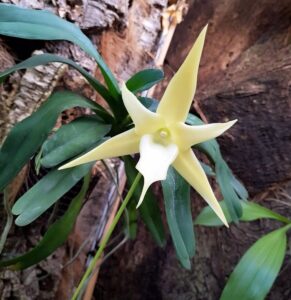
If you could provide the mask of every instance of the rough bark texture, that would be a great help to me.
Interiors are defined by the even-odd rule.
[[[127,26],[123,31],[110,30],[104,33],[102,36],[100,49],[103,57],[108,62],[109,66],[117,76],[119,80],[126,80],[133,74],[141,69],[151,65],[155,54],[158,38],[161,28],[161,17],[162,9],[166,6],[167,2],[166,0],[152,0],[148,1],[133,1],[127,13]]]
[[[10,103],[10,99],[13,94],[14,93],[6,89],[1,84],[0,91],[1,98],[0,105],[0,141],[3,141],[2,140],[6,134],[7,130],[7,124],[10,124],[9,119],[9,107],[8,103]],[[1,72],[10,67],[14,64],[14,60],[9,50],[0,38],[0,70]],[[12,90],[15,91],[16,87],[13,87]]]
[[[16,94],[13,98],[13,104],[11,103],[7,103],[8,106],[10,104],[8,118],[10,127],[21,121],[32,114],[40,105],[43,101],[47,99],[52,92],[65,69],[65,66],[59,63],[54,63],[49,65],[43,66],[39,66],[35,68],[27,70],[20,80],[19,84],[19,88]],[[34,55],[38,55],[42,53],[42,51],[35,51]],[[6,128],[9,130],[11,128]]]

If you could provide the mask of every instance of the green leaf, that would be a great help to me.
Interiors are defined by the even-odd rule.
[[[18,123],[9,133],[0,151],[0,191],[3,190],[35,153],[46,139],[49,133],[55,125],[59,114],[64,110],[77,106],[88,108],[91,108],[92,110],[99,109],[98,105],[94,102],[71,92],[57,92],[52,95],[38,110],[29,117]]]
[[[248,192],[244,186],[236,177],[232,175],[231,180],[231,184],[233,188],[236,192],[240,199],[245,200],[247,200],[249,196],[248,193]]]
[[[43,156],[41,160],[41,164],[45,167],[52,167],[57,165],[64,161],[84,152],[96,145],[110,130],[111,126],[103,123],[97,118],[93,116],[88,116],[84,117],[81,117],[75,120],[68,124],[63,126],[51,137],[42,145]]]
[[[157,108],[159,103],[158,100],[152,98],[146,97],[138,96],[138,98],[143,105],[148,109],[153,112],[156,112]]]
[[[129,237],[131,239],[135,239],[137,234],[137,219],[138,215],[137,214],[136,203],[135,201],[131,201],[127,206],[127,210],[126,208],[127,214],[127,221],[128,223],[126,229],[126,233]]]
[[[39,175],[40,170],[41,166],[41,159],[42,153],[42,149],[40,149],[40,151],[35,155],[34,162],[34,166],[36,174],[37,175]]]
[[[83,200],[85,196],[88,189],[90,179],[90,175],[87,175],[84,179],[83,186],[78,194],[71,202],[68,209],[62,217],[49,227],[42,240],[31,250],[23,255],[8,260],[4,260],[0,261],[0,268],[11,266],[12,269],[17,270],[21,270],[29,267],[38,263],[47,257],[55,251],[59,247],[65,242],[74,226],[75,221],[81,209]]]
[[[252,202],[247,202],[243,201],[242,204],[243,209],[243,213],[241,219],[241,221],[252,221],[264,218],[272,219],[285,223],[290,223],[290,220],[289,220],[285,217],[275,212],[256,203]]]
[[[159,69],[147,69],[139,72],[132,76],[126,83],[127,87],[131,92],[135,93],[150,89],[151,87],[163,79],[164,75],[163,71]]]
[[[233,174],[228,166],[221,156],[221,158],[217,159],[215,165],[216,180],[219,185],[222,194],[227,206],[232,221],[237,222],[242,213],[241,200],[236,192],[236,191],[231,183],[232,182],[234,177]],[[247,199],[242,199],[245,200]]]
[[[42,214],[49,208],[67,192],[82,178],[86,175],[91,168],[93,163],[91,163],[72,168],[64,170],[54,170],[50,172],[39,181],[30,189],[22,196],[17,200],[12,209],[12,213],[18,216],[15,222],[18,226],[24,226],[29,224],[32,222]]]
[[[244,300],[263,300],[270,290],[278,274],[283,262],[286,250],[286,246],[287,242],[286,233],[290,226],[285,226],[266,235],[257,241],[244,255],[232,273],[224,289],[220,300],[231,300],[235,299]]]
[[[155,197],[150,188],[146,194],[146,195],[142,204],[138,209],[141,215],[143,222],[145,223],[157,244],[162,247],[164,246],[166,241],[165,236],[163,224],[162,222],[160,210]],[[135,163],[131,156],[127,156],[122,158],[124,159],[126,173],[129,185],[132,184],[138,172],[135,168]],[[137,187],[133,196],[136,205],[138,201],[142,190],[142,183],[139,183],[138,187]]]
[[[91,42],[81,31],[76,25],[60,18],[52,13],[47,11],[41,10],[26,9],[14,5],[4,4],[0,4],[0,34],[19,38],[37,40],[66,40],[76,44],[95,59],[104,77],[106,83],[114,98],[119,100],[120,94],[118,84],[112,73],[99,54]]]
[[[190,199],[190,188],[188,183],[171,167],[168,169],[167,179],[162,183],[165,205],[167,220],[177,255],[184,268],[191,269],[191,264],[190,259],[195,255],[195,240],[191,210]]]
[[[8,69],[1,73],[0,74],[0,84],[4,81],[7,76],[16,71],[29,68],[33,68],[40,65],[44,65],[49,63],[56,62],[63,63],[69,65],[75,69],[80,72],[89,83],[107,102],[110,106],[112,103],[112,97],[106,88],[102,84],[86,71],[72,60],[55,55],[51,54],[43,54],[39,55],[35,55]],[[103,118],[105,121],[112,120],[112,118],[105,109],[101,106],[97,104],[99,108],[97,112],[99,116]],[[1,8],[1,3],[0,6]]]
[[[242,214],[241,201],[239,200],[247,200],[248,195],[247,192],[235,177],[225,161],[224,160],[221,154],[219,145],[215,139],[193,146],[201,151],[205,153],[208,157],[215,165],[216,180],[221,190],[222,195],[226,202],[229,213],[232,221],[237,222],[239,218]],[[205,123],[196,116],[189,114],[187,118],[186,122],[191,125],[201,125]],[[246,198],[241,198],[241,196],[246,196]]]
[[[265,218],[272,219],[288,224],[290,223],[290,220],[283,216],[273,211],[253,202],[245,201],[241,202],[243,214],[240,218],[241,221],[245,221],[247,222]],[[209,206],[205,207],[202,210],[195,220],[195,224],[205,226],[223,226],[223,224],[213,211]],[[229,215],[225,201],[219,201],[220,204],[223,210],[227,220],[230,224],[231,220]]]
[[[197,225],[208,226],[212,227],[217,226],[222,226],[224,225],[214,212],[212,208],[209,206],[207,206],[203,208],[195,220],[194,224]],[[223,211],[225,216],[228,223],[231,223],[232,221],[228,211],[226,205],[225,201],[219,201],[219,203]]]
[[[212,176],[212,177],[216,175],[211,166],[208,165],[200,161],[200,163],[203,169],[206,174],[206,175],[211,176]]]

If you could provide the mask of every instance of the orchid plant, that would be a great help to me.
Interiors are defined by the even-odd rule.
[[[135,168],[144,176],[144,186],[137,207],[142,203],[147,190],[152,183],[157,181],[166,179],[168,169],[171,164],[204,199],[212,208],[225,225],[228,226],[224,215],[214,194],[204,171],[190,147],[214,138],[221,134],[232,126],[237,120],[224,123],[191,126],[184,124],[193,99],[196,87],[198,70],[207,28],[206,26],[202,31],[184,62],[170,82],[161,101],[158,106],[156,113],[151,112],[142,105],[135,95],[128,90],[125,83],[122,86],[122,98],[125,106],[135,126],[135,127],[124,132],[112,138],[86,154],[64,165],[59,169],[65,169],[93,161],[107,158],[134,154],[140,151],[140,159]]]
[[[47,53],[31,57],[0,74],[0,84],[10,74],[15,71],[53,62],[60,62],[75,68],[103,98],[107,103],[110,110],[99,105],[93,101],[70,91],[55,92],[33,114],[16,125],[7,136],[0,149],[0,191],[4,191],[3,200],[8,220],[0,239],[0,255],[12,223],[12,214],[17,216],[15,222],[17,226],[27,226],[47,211],[82,179],[83,184],[79,192],[72,200],[66,212],[54,223],[50,225],[42,240],[31,250],[17,257],[2,256],[0,266],[20,270],[39,263],[65,242],[81,209],[90,184],[90,172],[94,161],[114,157],[122,157],[125,166],[129,189],[107,233],[100,243],[97,251],[72,298],[77,299],[95,267],[124,211],[136,216],[138,211],[157,244],[161,246],[165,244],[165,233],[157,199],[151,190],[152,182],[161,181],[167,222],[178,258],[183,267],[190,269],[195,250],[194,225],[215,226],[241,221],[251,221],[263,218],[275,219],[286,225],[257,241],[245,255],[231,276],[220,300],[239,299],[263,299],[271,287],[280,269],[286,249],[286,233],[290,226],[290,220],[258,205],[247,201],[248,194],[245,188],[235,177],[222,157],[216,138],[231,127],[237,120],[224,123],[204,124],[197,116],[189,113],[196,88],[198,70],[207,28],[203,29],[182,65],[171,80],[160,102],[154,99],[142,97],[139,93],[148,89],[164,78],[161,70],[147,69],[135,74],[119,87],[118,82],[89,39],[74,25],[46,11],[25,9],[12,5],[0,4],[0,34],[14,37],[41,40],[66,40],[76,44],[94,58],[103,75],[106,86],[70,59]],[[11,209],[7,193],[12,181],[25,164],[35,161],[36,172],[42,167],[47,173],[37,183],[20,196]],[[64,110],[78,106],[88,108],[93,113],[75,120],[52,133],[59,114]],[[201,211],[193,224],[189,186],[194,188],[209,205]],[[218,203],[205,173],[217,180],[224,200]],[[198,161],[191,147],[206,154],[210,165]],[[136,237],[129,225],[125,222],[125,233],[131,238]],[[140,153],[137,165],[133,157],[136,153]],[[239,276],[246,273],[250,274],[249,278]],[[143,187],[140,181],[142,175],[144,179]],[[268,281],[264,277],[267,271]]]

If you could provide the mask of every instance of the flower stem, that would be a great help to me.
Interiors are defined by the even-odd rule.
[[[100,244],[99,248],[87,269],[80,282],[71,299],[71,300],[75,300],[78,299],[79,294],[86,282],[89,277],[94,270],[99,259],[103,252],[105,247],[106,247],[108,241],[125,209],[135,190],[141,178],[141,174],[139,172],[135,179],[126,196],[115,216],[109,229],[107,233],[102,240]]]
[[[9,201],[10,200],[9,197],[7,188],[5,189],[4,190],[4,210],[5,210],[7,215],[7,219],[6,224],[2,233],[0,237],[0,255],[2,252],[7,239],[7,237],[11,228],[13,222],[13,218]]]

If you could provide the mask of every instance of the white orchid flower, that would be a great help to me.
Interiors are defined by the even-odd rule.
[[[121,90],[124,104],[135,126],[131,129],[113,137],[86,154],[64,165],[60,169],[69,168],[92,161],[114,157],[134,154],[140,152],[140,158],[135,168],[144,176],[144,186],[137,207],[142,203],[147,190],[151,184],[157,181],[166,179],[168,169],[171,164],[184,178],[205,200],[215,212],[225,225],[228,226],[225,216],[213,192],[206,175],[191,148],[195,144],[201,143],[214,138],[220,135],[234,124],[236,120],[225,123],[218,123],[195,126],[189,126],[184,123],[187,117],[196,89],[198,69],[204,43],[207,27],[207,25],[202,31],[184,62],[171,80],[158,106],[156,113],[151,112],[143,106],[133,93],[128,90],[124,83]]]

